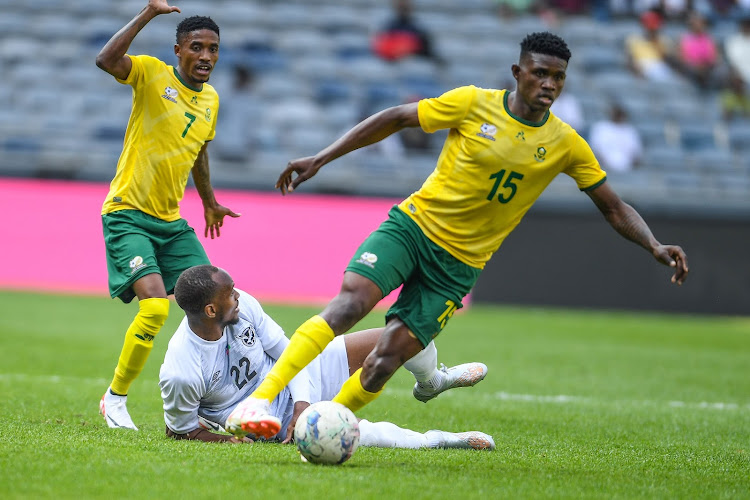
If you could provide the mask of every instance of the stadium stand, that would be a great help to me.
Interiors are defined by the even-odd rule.
[[[290,158],[314,153],[367,113],[416,98],[435,96],[460,84],[500,87],[511,81],[510,66],[517,58],[519,40],[528,32],[549,29],[539,17],[528,13],[509,20],[497,17],[493,0],[415,0],[414,15],[432,35],[439,61],[414,58],[392,63],[378,59],[370,50],[371,36],[389,15],[389,2],[322,0],[277,2],[244,0],[219,0],[209,3],[191,0],[179,3],[184,16],[197,13],[212,15],[222,28],[222,57],[212,80],[221,93],[230,86],[232,65],[242,65],[253,72],[254,114],[247,126],[247,155],[237,154],[238,149],[218,134],[212,146],[213,181],[219,187],[271,188],[272,180]],[[0,0],[4,15],[0,17],[0,61],[6,70],[0,89],[8,98],[0,114],[0,175],[53,177],[109,181],[113,174],[130,105],[130,91],[96,68],[94,58],[104,42],[143,6],[140,0],[92,3],[75,0],[39,0],[31,4]],[[604,23],[586,15],[563,17],[554,29],[566,38],[572,50],[567,89],[579,98],[588,124],[606,115],[609,103],[616,98],[642,134],[646,150],[639,170],[610,177],[630,200],[669,194],[712,204],[748,206],[750,196],[750,122],[741,120],[723,124],[715,91],[700,92],[687,82],[645,82],[628,73],[622,45],[626,36],[641,29],[636,17],[616,18]],[[401,166],[374,156],[342,158],[306,190],[400,197],[417,188],[434,163],[444,135],[430,139],[431,151],[408,151]],[[149,53],[173,63],[172,44],[177,16],[162,16],[147,26],[132,45],[131,53]],[[719,41],[736,31],[736,21],[725,20],[711,28]],[[565,196],[571,185],[555,182],[546,197]],[[670,20],[666,32],[679,35],[684,29],[684,22]],[[221,104],[232,106],[231,95]]]

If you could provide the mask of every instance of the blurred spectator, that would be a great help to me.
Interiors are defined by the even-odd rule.
[[[671,19],[684,18],[689,9],[694,4],[696,0],[608,0],[610,12],[615,15],[621,17],[626,17],[630,15],[640,16],[646,12],[651,11],[658,11],[665,17]]]
[[[707,29],[707,22],[704,16],[697,12],[692,12],[687,19],[688,31],[681,36],[679,46],[679,59],[682,72],[692,81],[703,89],[717,85],[716,74],[720,59],[716,41]]]
[[[750,11],[746,11],[741,16],[739,22],[739,30],[726,38],[724,48],[726,57],[731,70],[736,71],[745,83],[750,82]]]
[[[509,19],[516,16],[534,12],[538,6],[538,0],[494,0],[494,2],[497,7],[497,11],[499,16],[504,19]]]
[[[643,13],[640,18],[643,29],[642,33],[629,35],[625,42],[629,68],[637,75],[652,81],[669,81],[678,78],[672,68],[674,61],[674,46],[670,39],[661,33],[663,22],[662,16],[656,11],[651,10]]]
[[[550,109],[552,113],[575,129],[580,132],[585,127],[585,123],[582,105],[576,96],[571,92],[563,92],[553,103]]]
[[[728,79],[728,83],[720,93],[720,102],[723,120],[729,121],[740,118],[746,119],[750,118],[750,95],[748,95],[746,85],[738,73],[733,72]]]
[[[414,55],[436,59],[428,33],[418,26],[413,19],[413,12],[411,0],[392,0],[392,5],[394,10],[393,17],[375,36],[373,42],[373,51],[380,57],[386,60],[395,60]]]
[[[604,169],[619,172],[629,171],[638,164],[643,152],[641,137],[633,124],[629,122],[625,109],[616,103],[611,106],[609,119],[596,122],[591,126],[588,142]]]

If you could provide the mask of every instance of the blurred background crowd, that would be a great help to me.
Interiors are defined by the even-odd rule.
[[[514,89],[510,66],[517,61],[520,41],[529,32],[547,30],[560,34],[573,51],[564,93],[551,109],[589,141],[618,192],[633,203],[746,212],[750,198],[750,0],[366,0],[189,0],[175,2],[185,15],[209,15],[221,26],[221,58],[210,80],[222,98],[216,137],[210,148],[212,181],[215,187],[270,189],[289,159],[313,154],[367,115],[386,107],[437,95],[461,85]],[[113,175],[131,105],[131,91],[94,66],[95,56],[107,40],[146,4],[141,0],[94,2],[79,0],[36,0],[32,3],[0,0],[0,60],[5,71],[0,87],[7,100],[0,110],[0,176],[109,181]],[[445,133],[428,135],[414,128],[339,160],[322,171],[317,182],[305,186],[307,191],[401,197],[416,189],[433,168]],[[174,31],[180,16],[160,16],[138,35],[129,53],[148,53],[174,65]],[[571,180],[557,179],[542,199],[565,200],[580,196]]]

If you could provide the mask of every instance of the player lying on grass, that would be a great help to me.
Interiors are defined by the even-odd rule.
[[[160,381],[167,435],[174,438],[208,441],[253,442],[249,439],[214,433],[209,430],[223,431],[221,425],[239,402],[249,395],[264,378],[289,342],[280,326],[264,312],[259,303],[249,294],[235,289],[233,280],[225,271],[210,265],[199,265],[182,272],[175,286],[175,299],[187,315],[170,341],[160,373]],[[297,417],[311,403],[332,398],[340,389],[343,383],[359,368],[382,334],[383,328],[357,332],[338,339],[325,349],[320,357],[299,373],[271,404],[271,411],[282,423],[281,430],[272,439],[290,442]],[[476,431],[454,433],[437,430],[420,433],[399,427],[389,422],[372,422],[360,420],[361,446],[409,448],[456,448],[495,449],[492,436]],[[438,370],[446,381],[433,393],[432,397],[449,388],[476,384],[486,373],[486,367],[479,363],[470,363],[449,369]]]

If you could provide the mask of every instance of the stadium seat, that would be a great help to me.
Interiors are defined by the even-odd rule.
[[[715,134],[715,124],[698,121],[687,122],[681,121],[679,127],[680,140],[683,148],[688,151],[696,151],[708,149],[712,150],[716,147]]]
[[[710,147],[692,151],[689,156],[690,162],[695,166],[696,170],[716,171],[720,170],[727,171],[737,170],[734,156],[730,151],[714,147]]]
[[[680,146],[667,146],[665,147],[647,148],[644,152],[642,163],[645,168],[649,168],[661,171],[686,171],[689,167],[685,152]]]
[[[750,152],[750,121],[743,120],[739,121],[731,122],[728,127],[729,143],[732,150],[740,153],[745,154]]]

